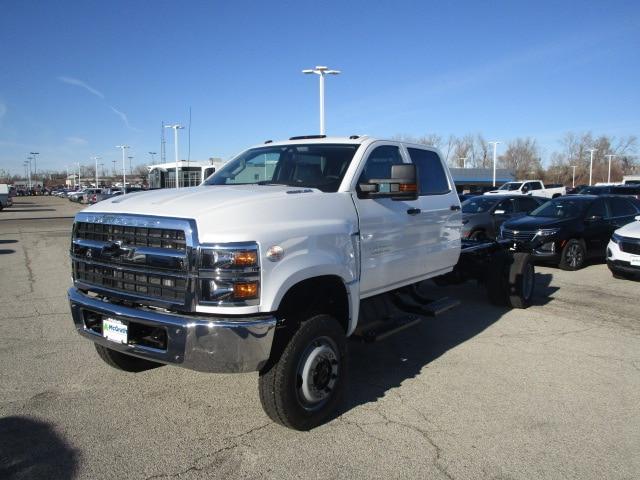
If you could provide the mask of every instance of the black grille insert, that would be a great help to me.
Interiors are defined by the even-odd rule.
[[[620,243],[620,250],[626,253],[637,254],[635,255],[640,255],[640,243],[636,243],[622,240]]]
[[[174,229],[140,227],[86,222],[76,222],[75,227],[75,238],[87,240],[104,241],[102,242],[121,241],[126,245],[135,246],[141,246],[172,249],[179,251],[186,251],[185,231]]]
[[[114,290],[118,290],[128,294],[157,298],[163,300],[182,303],[186,302],[186,297],[188,278],[172,276],[159,273],[143,273],[87,263],[77,260],[73,262],[74,276],[77,281]]]

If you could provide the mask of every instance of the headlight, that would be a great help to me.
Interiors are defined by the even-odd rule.
[[[560,230],[560,228],[554,228],[550,229],[541,229],[536,232],[536,236],[539,237],[546,237],[551,236],[557,234]]]
[[[256,243],[249,244],[230,244],[212,247],[201,247],[200,251],[199,276],[199,303],[204,305],[237,306],[255,305],[259,303],[260,291],[260,264],[259,251]]]
[[[622,241],[622,237],[619,235],[615,233],[614,232],[611,238],[611,241],[616,244],[618,244]]]

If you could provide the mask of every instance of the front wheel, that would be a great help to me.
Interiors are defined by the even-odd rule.
[[[575,239],[569,239],[561,251],[559,267],[564,270],[573,271],[581,269],[584,265],[586,257],[586,249],[584,244],[582,241]]]
[[[347,349],[345,331],[334,317],[322,314],[312,317],[302,322],[299,328],[293,335],[278,358],[272,359],[260,373],[259,380],[259,393],[263,409],[272,420],[284,426],[297,430],[309,430],[330,420],[340,405],[345,391],[347,368]]]

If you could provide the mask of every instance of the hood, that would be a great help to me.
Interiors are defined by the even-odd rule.
[[[514,219],[512,219],[504,223],[504,228],[528,231],[537,230],[543,228],[560,228],[569,224],[575,221],[575,218],[563,219],[548,217],[540,217],[525,216]]]
[[[615,231],[616,234],[627,237],[640,239],[640,220],[636,220],[622,227]]]
[[[195,220],[198,227],[200,241],[252,241],[258,233],[267,231],[298,230],[331,223],[342,223],[341,229],[356,230],[355,211],[350,193],[325,193],[317,189],[282,186],[230,185],[226,186],[204,186],[175,189],[165,189],[124,195],[105,200],[82,211],[88,213],[128,214],[189,219]]]

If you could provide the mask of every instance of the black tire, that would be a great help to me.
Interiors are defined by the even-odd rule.
[[[508,297],[510,306],[514,308],[524,309],[531,305],[535,287],[535,268],[530,254],[526,253],[515,253],[509,269],[508,288],[509,288]]]
[[[586,259],[586,248],[583,241],[575,239],[569,239],[561,251],[559,266],[562,270],[573,271],[579,270],[584,266]]]
[[[99,357],[108,365],[116,369],[129,372],[140,372],[163,366],[163,364],[132,356],[113,350],[98,344],[94,344]]]
[[[508,294],[508,277],[510,261],[510,257],[504,253],[497,253],[492,259],[486,272],[485,283],[489,300],[493,305],[500,306],[507,306],[509,301]]]
[[[279,355],[277,349],[273,354],[275,358],[271,359],[259,375],[259,393],[263,409],[274,422],[296,430],[309,430],[333,418],[343,400],[347,373],[347,344],[344,330],[335,318],[321,313],[303,321]]]

